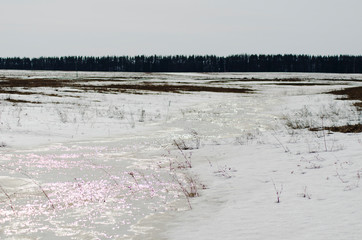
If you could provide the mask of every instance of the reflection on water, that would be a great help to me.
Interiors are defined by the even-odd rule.
[[[4,105],[1,112],[1,136],[10,147],[0,148],[0,239],[108,239],[122,239],[152,229],[136,223],[153,215],[172,209],[189,209],[185,196],[198,195],[191,190],[181,189],[188,184],[183,165],[171,164],[177,158],[160,145],[168,146],[178,140],[182,143],[186,142],[188,147],[198,149],[201,144],[220,144],[231,139],[231,142],[245,130],[254,129],[262,130],[268,127],[270,120],[270,113],[264,111],[274,100],[268,95],[259,93],[257,98],[250,95],[205,93],[189,94],[119,95],[96,93],[79,93],[77,89],[66,88],[61,91],[51,89],[34,89],[30,91],[45,93],[46,97],[42,104]],[[166,75],[151,76],[159,81],[170,82],[174,84],[184,82],[209,85],[214,78],[236,77],[232,75],[210,75],[203,80],[193,75],[188,76]],[[56,79],[70,77],[72,73],[52,72],[31,72],[17,71],[5,73],[13,77],[47,78],[52,75]],[[18,150],[16,146],[22,147],[61,141],[76,141],[81,139],[92,139],[87,142],[48,145],[29,150]],[[130,77],[129,82],[145,82],[144,74],[118,73],[124,82]],[[79,73],[85,79],[100,75],[100,83],[113,75],[109,73]],[[37,96],[14,94],[16,99],[23,99],[28,101],[41,101]],[[231,80],[228,86],[244,87],[250,84]],[[181,162],[189,156],[180,154],[176,148]],[[101,136],[103,140],[91,141]],[[111,137],[125,138],[115,140]]]
[[[161,157],[148,159],[143,159],[124,151],[125,149],[109,143],[104,147],[100,143],[67,145],[56,145],[36,151],[16,151],[3,154],[0,158],[0,222],[1,226],[0,233],[1,238],[13,237],[17,238],[34,239],[39,237],[55,239],[59,238],[70,239],[107,239],[122,238],[135,233],[130,231],[133,225],[148,215],[165,211],[171,208],[176,208],[174,204],[180,195],[179,185],[175,183],[167,168],[162,167],[167,160]]]

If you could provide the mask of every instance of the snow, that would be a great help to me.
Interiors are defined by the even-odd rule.
[[[330,134],[326,131],[313,132],[303,129],[291,129],[286,126],[287,122],[303,121],[314,126],[353,124],[361,121],[361,116],[349,101],[336,100],[336,96],[323,93],[331,90],[362,85],[362,75],[286,73],[203,73],[197,74],[147,73],[101,73],[29,71],[0,71],[0,77],[30,79],[95,79],[100,86],[119,81],[128,83],[157,82],[173,84],[192,84],[251,88],[256,92],[243,94],[204,92],[182,93],[156,93],[146,94],[86,92],[71,88],[52,89],[48,88],[16,89],[39,94],[1,94],[0,139],[4,146],[0,148],[0,239],[7,239],[258,239],[360,239],[362,212],[358,204],[362,201],[360,178],[362,172],[362,135],[354,133],[347,134],[337,133]],[[295,79],[311,85],[279,85],[276,79]],[[39,103],[6,101],[10,98]],[[199,196],[186,198],[185,191]],[[189,160],[193,168],[186,167]],[[289,80],[282,83],[296,83]]]

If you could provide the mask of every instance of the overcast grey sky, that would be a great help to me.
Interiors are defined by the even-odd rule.
[[[11,56],[30,57],[76,55],[134,55],[143,54],[147,55],[158,54],[166,55],[173,54],[208,54],[225,55],[245,53],[267,54],[286,53],[327,55],[342,54],[362,55],[362,0],[0,0],[0,56],[5,57]]]

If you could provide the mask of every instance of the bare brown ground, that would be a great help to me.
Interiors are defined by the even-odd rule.
[[[300,82],[305,81],[305,80],[297,78],[288,78],[282,79],[278,78],[270,79],[249,78],[222,78],[219,80],[213,80],[206,78],[201,78],[197,80],[212,80],[208,82],[211,83],[222,83],[241,82]]]
[[[358,133],[362,132],[362,124],[360,123],[358,124],[353,125],[335,126],[331,127],[317,128],[309,128],[309,130],[314,132],[315,131],[320,131],[325,130],[334,132],[349,133]]]
[[[328,94],[331,94],[343,96],[339,99],[341,100],[353,100],[358,102],[354,103],[354,104],[357,108],[357,110],[361,111],[362,109],[362,87],[354,87],[350,88],[347,88],[339,90],[328,92]],[[324,130],[333,131],[331,132],[352,133],[358,133],[362,132],[362,123],[357,123],[359,124],[351,125],[338,126],[330,127],[325,127]],[[317,131],[321,129],[319,129],[309,129],[312,131]]]
[[[0,93],[15,94],[15,88],[17,88],[16,92],[19,94],[33,94],[33,92],[26,92],[18,90],[20,89],[45,88],[53,88],[55,89],[68,87],[84,91],[92,91],[104,93],[111,93],[120,92],[135,93],[137,94],[151,92],[171,92],[175,93],[196,92],[208,92],[231,93],[251,93],[253,90],[245,88],[225,87],[209,86],[197,85],[157,83],[157,84],[151,82],[144,82],[132,84],[106,84],[111,80],[103,79],[104,84],[101,85],[97,84],[92,84],[92,82],[96,83],[103,82],[98,80],[82,79],[69,80],[49,79],[3,79],[0,82]],[[88,84],[81,84],[86,83]]]
[[[362,132],[362,124],[360,123],[361,124],[350,125],[334,127],[326,127],[325,130],[333,131],[333,132],[350,133],[358,133]]]
[[[340,99],[344,100],[355,100],[359,101],[354,104],[354,105],[358,107],[360,111],[362,108],[362,86],[358,87],[355,87],[339,90],[332,91],[327,93],[332,94],[339,95],[343,95],[345,96]]]
[[[75,85],[74,87],[87,91],[92,91],[105,93],[108,92],[123,92],[140,94],[148,92],[169,92],[175,93],[198,92],[208,92],[231,93],[250,93],[254,90],[243,88],[235,88],[217,87],[190,85],[180,85],[158,84],[154,84],[150,83],[148,84],[114,84],[102,86],[90,85]]]
[[[14,99],[9,98],[5,99],[5,100],[12,103],[24,103],[37,104],[41,104],[41,102],[27,101],[28,100]]]
[[[284,84],[282,83],[291,84],[299,84],[297,83],[310,84],[306,81],[308,81],[312,79],[294,78],[272,78],[268,79],[254,78],[248,78],[244,77],[246,78],[221,78],[218,80],[214,80],[207,78],[201,78],[197,80],[210,80],[209,83],[222,83],[243,82],[243,83],[250,82],[272,82],[269,84]],[[340,82],[338,83],[344,82],[348,83],[349,82],[361,82],[361,80],[357,79],[319,79],[316,81],[325,81],[330,83],[320,83],[322,84],[329,85],[333,85],[334,83],[332,82]],[[309,83],[312,84],[319,84],[317,83]]]
[[[333,83],[312,83],[302,82],[298,82],[294,83],[290,82],[291,83],[268,83],[263,85],[272,85],[289,86],[324,86],[333,85]]]

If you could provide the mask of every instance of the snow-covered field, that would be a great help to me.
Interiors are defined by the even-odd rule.
[[[331,90],[362,86],[362,75],[266,73],[222,73],[218,74],[196,73],[102,73],[27,71],[0,71],[0,239],[308,239],[362,239],[362,195],[360,179],[362,172],[362,133],[331,133],[321,127],[361,123],[362,116],[350,101],[337,100],[340,96],[325,93]],[[289,127],[294,125],[321,128],[320,131]]]

